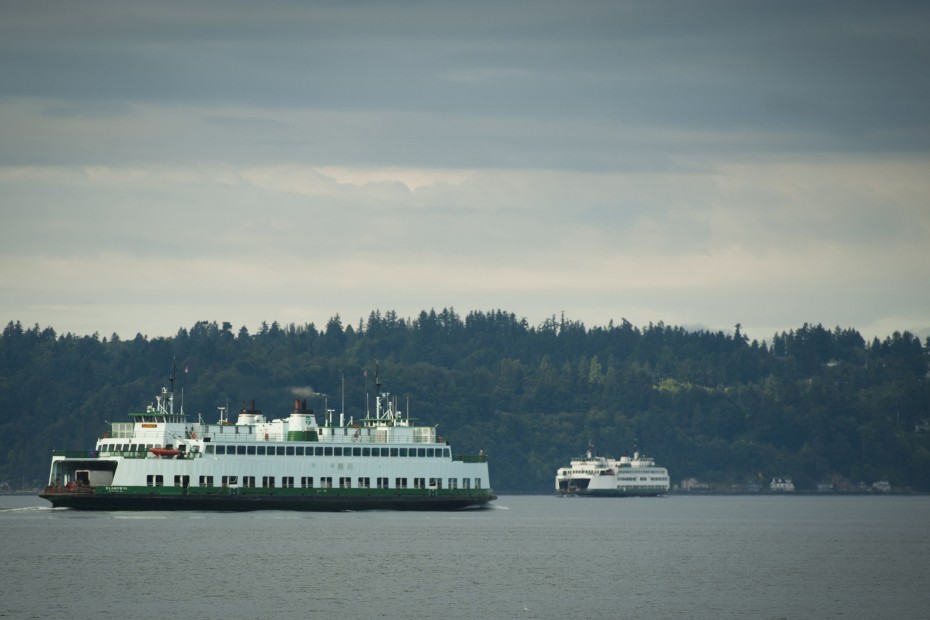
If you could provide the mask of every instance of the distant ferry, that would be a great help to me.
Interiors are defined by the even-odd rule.
[[[111,431],[99,438],[91,451],[53,451],[48,485],[39,495],[57,507],[92,510],[360,510],[364,509],[445,510],[484,506],[496,498],[490,486],[487,460],[484,454],[469,456],[454,455],[449,444],[438,437],[434,426],[415,426],[377,382],[375,414],[356,423],[341,416],[335,425],[330,410],[324,425],[318,425],[315,414],[297,401],[287,418],[270,420],[253,406],[240,412],[235,423],[227,420],[225,408],[221,408],[218,423],[189,422],[182,408],[175,412],[172,371],[171,390],[164,388],[145,412],[129,414],[133,422],[111,423]]]
[[[789,478],[776,478],[778,477],[772,479],[769,486],[772,492],[786,492],[790,493],[795,491],[795,487],[792,480]]]
[[[623,456],[618,460],[594,454],[593,448],[589,447],[585,455],[572,459],[568,467],[558,468],[555,480],[556,493],[561,496],[598,496],[611,497],[634,496],[655,496],[667,493],[670,487],[670,478],[666,468],[656,466],[654,460],[634,451],[633,457]]]

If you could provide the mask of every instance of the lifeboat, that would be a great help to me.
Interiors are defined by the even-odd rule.
[[[160,457],[174,457],[180,454],[180,450],[174,449],[160,448],[156,447],[149,450],[153,455]]]

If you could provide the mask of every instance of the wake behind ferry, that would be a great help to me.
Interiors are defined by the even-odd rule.
[[[335,425],[329,410],[324,425],[318,425],[315,414],[298,400],[288,418],[268,420],[255,406],[241,410],[235,423],[228,420],[225,408],[221,408],[218,423],[189,422],[182,407],[174,411],[174,371],[170,383],[142,413],[131,413],[132,422],[111,423],[111,431],[98,439],[92,451],[54,451],[48,486],[38,495],[58,507],[91,510],[361,510],[365,509],[448,510],[483,506],[495,499],[489,480],[487,460],[484,454],[469,456],[454,455],[449,444],[436,435],[436,427],[417,426],[397,409],[396,399],[381,391],[376,378],[375,414],[355,423],[341,415]]]
[[[593,447],[589,446],[586,455],[571,459],[570,466],[559,468],[555,480],[555,492],[561,496],[596,496],[611,497],[634,496],[655,496],[667,493],[670,487],[670,480],[667,468],[656,466],[654,460],[634,451],[633,457],[622,456],[619,460],[595,455]]]

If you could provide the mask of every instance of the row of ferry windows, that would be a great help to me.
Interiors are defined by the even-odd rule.
[[[369,457],[419,457],[424,458],[443,457],[450,458],[450,448],[361,447],[323,446],[297,446],[289,445],[285,446],[263,445],[215,445],[206,444],[206,454],[229,455],[262,455],[269,456],[273,455],[286,456],[290,455],[303,456],[346,456]]]
[[[396,488],[401,489],[443,489],[443,478],[413,478],[410,486],[411,479],[399,477],[394,479],[394,486],[390,486],[388,477],[377,477],[375,481],[375,488],[382,489]],[[295,488],[295,476],[283,476],[278,479],[274,476],[261,476],[261,488]],[[238,486],[252,488],[256,488],[257,476],[221,476],[221,487]],[[299,480],[299,488],[320,488],[327,489],[334,488],[334,477],[319,477],[316,486],[314,476],[301,476]],[[447,478],[445,488],[454,489],[471,489],[473,483],[475,489],[481,489],[481,478]],[[372,488],[371,477],[357,477],[354,482],[351,477],[338,477],[338,488]],[[147,486],[164,487],[164,475],[147,475]],[[186,487],[190,485],[190,475],[174,475],[174,487]],[[214,476],[199,476],[199,487],[214,487]]]
[[[668,482],[668,477],[647,477],[625,476],[619,476],[617,480],[624,481],[649,481]]]

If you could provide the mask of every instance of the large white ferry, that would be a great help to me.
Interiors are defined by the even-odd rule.
[[[496,498],[491,490],[486,456],[455,456],[448,443],[437,437],[436,427],[418,426],[398,410],[396,401],[377,387],[375,412],[357,423],[341,414],[336,424],[331,410],[319,426],[314,413],[298,400],[288,418],[269,420],[253,405],[239,413],[235,424],[227,419],[226,408],[221,408],[217,424],[188,421],[182,406],[175,412],[172,372],[171,389],[164,388],[144,413],[131,413],[132,422],[111,423],[111,431],[99,438],[91,451],[54,451],[48,486],[39,495],[57,507],[93,510],[356,510],[369,509],[448,510],[484,505]]]
[[[619,460],[594,454],[593,448],[589,446],[585,455],[571,459],[570,466],[559,468],[555,480],[556,494],[564,496],[655,496],[667,493],[670,489],[669,475],[666,468],[656,466],[654,460],[634,451],[633,457],[623,456]]]

